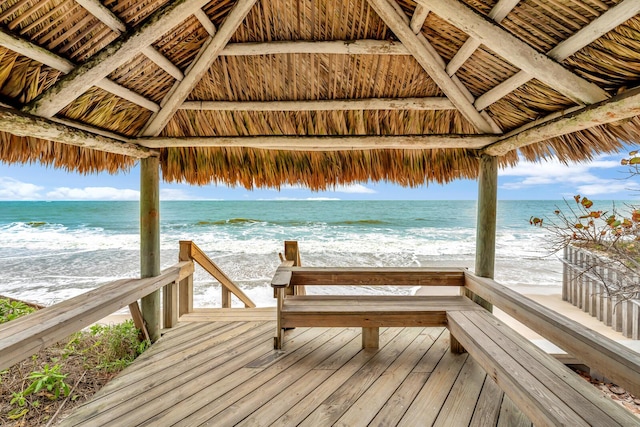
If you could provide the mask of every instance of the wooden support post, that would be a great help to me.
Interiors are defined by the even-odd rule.
[[[159,158],[154,156],[141,160],[140,183],[140,213],[141,257],[141,278],[158,276],[160,272],[160,242],[159,199]],[[160,291],[158,290],[142,298],[142,313],[151,341],[155,342],[160,336],[160,323],[161,319],[160,310]]]
[[[483,154],[479,160],[478,197],[475,270],[475,274],[481,277],[494,278],[495,258],[496,223],[497,203],[497,158]],[[465,288],[466,296],[492,313],[493,305],[484,299]],[[452,334],[450,348],[453,353],[461,353],[466,351]]]
[[[478,203],[476,245],[475,274],[481,277],[494,278],[495,260],[496,224],[497,202],[497,157],[482,155],[480,159],[480,168],[478,194]],[[475,295],[473,298],[475,302],[485,307],[488,311],[492,311],[493,305]]]
[[[372,349],[379,348],[379,327],[362,327],[362,348],[366,349],[368,348]]]
[[[193,275],[189,275],[188,277],[179,282],[179,286],[178,305],[179,303],[178,313],[178,317],[193,311]],[[192,260],[191,251],[191,241],[180,241],[179,261],[188,261]]]

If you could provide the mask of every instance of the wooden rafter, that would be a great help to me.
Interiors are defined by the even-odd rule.
[[[209,69],[231,37],[256,2],[256,0],[238,0],[215,35],[208,40],[202,47],[197,56],[190,66],[183,80],[175,83],[163,101],[161,110],[151,117],[141,134],[145,136],[155,136],[159,134],[169,121],[189,94]]]
[[[98,0],[76,0],[76,2],[108,27],[119,35],[126,32],[126,25],[114,14]],[[183,74],[180,69],[176,66],[156,49],[151,45],[144,48],[142,52],[143,54],[166,72],[178,80],[183,79]]]
[[[417,0],[422,4],[428,7],[440,17],[476,39],[500,56],[525,72],[578,103],[589,104],[599,102],[608,98],[608,94],[598,86],[578,76],[547,56],[539,53],[534,49],[505,30],[491,22],[457,0]]]
[[[482,116],[478,113],[465,92],[446,74],[443,60],[422,34],[415,34],[409,25],[406,15],[400,15],[392,5],[385,0],[368,0],[371,6],[402,43],[461,113],[469,121],[482,133],[495,133],[494,127]]]
[[[455,108],[449,99],[444,97],[425,97],[421,98],[379,98],[357,99],[323,100],[289,101],[186,101],[179,108],[186,110],[240,111],[323,111],[346,110],[449,110]]]
[[[214,36],[217,30],[214,24],[202,9],[198,9],[194,14],[194,15],[199,21],[203,27],[209,34],[210,36]]]
[[[407,49],[401,43],[390,41],[364,39],[360,40],[343,40],[321,41],[283,41],[261,42],[230,43],[220,52],[220,56],[249,56],[283,54],[343,54],[366,55],[410,55]]]
[[[46,118],[38,117],[8,108],[0,107],[0,131],[9,133],[17,136],[32,137],[80,147],[139,158],[145,158],[155,154],[155,152],[132,142],[125,142],[72,127]]]
[[[190,147],[224,147],[264,149],[294,151],[344,151],[382,149],[442,149],[453,148],[480,149],[496,141],[498,137],[493,135],[447,135],[416,135],[382,136],[260,136],[238,137],[205,137],[139,138],[135,141],[142,146],[151,148]]]
[[[591,22],[580,30],[548,52],[548,55],[558,61],[562,61],[629,19],[640,13],[640,3],[636,0],[626,0],[613,7]],[[476,99],[475,105],[478,110],[484,109],[496,102],[533,78],[533,77],[522,70]]]
[[[207,3],[207,0],[183,0],[168,3],[162,8],[155,12],[142,24],[130,33],[126,33],[97,54],[82,65],[76,68],[29,104],[23,110],[44,117],[51,117],[96,83],[106,77],[117,68],[139,54],[165,33],[183,21]]]
[[[473,37],[469,37],[463,45],[447,65],[446,70],[449,75],[453,75],[473,54],[481,45],[480,41]],[[518,4],[519,0],[499,0],[489,13],[488,16],[497,23],[500,23],[508,14]]]
[[[413,14],[410,22],[410,26],[414,33],[416,34],[420,33],[422,29],[430,11],[428,8],[422,5],[417,5],[417,6]]]
[[[483,150],[487,155],[500,156],[513,150],[552,138],[576,132],[597,126],[622,120],[640,115],[640,86],[607,100],[560,115],[556,113],[552,114],[552,119],[545,118],[517,129],[499,138],[498,141]]]
[[[73,70],[75,66],[72,62],[55,54],[26,40],[0,30],[0,46],[4,47],[64,73],[67,74]],[[160,108],[158,104],[106,78],[103,78],[95,83],[95,86],[129,101],[155,112]]]

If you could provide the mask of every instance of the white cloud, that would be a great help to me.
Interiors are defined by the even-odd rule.
[[[329,187],[325,192],[345,193],[350,194],[376,194],[376,191],[361,184],[350,184],[346,185],[338,185],[334,187]],[[298,184],[290,185],[292,184],[288,184],[280,187],[280,191],[287,190],[306,190],[307,188]]]
[[[160,200],[195,200],[195,198],[190,196],[186,191],[178,189],[160,189]]]
[[[29,183],[22,182],[10,177],[0,177],[0,200],[35,200],[41,198],[40,191],[43,191],[44,187]]]
[[[634,182],[599,177],[595,174],[598,169],[612,169],[621,167],[619,159],[612,159],[612,156],[601,156],[593,161],[582,163],[571,162],[564,164],[555,159],[538,163],[534,163],[526,161],[521,161],[515,166],[498,172],[501,177],[513,177],[522,179],[502,184],[502,188],[509,190],[519,190],[529,187],[540,185],[569,185],[575,186],[575,192],[589,196],[604,194],[611,194],[639,188]]]
[[[582,185],[577,188],[579,194],[583,194],[588,196],[592,196],[617,193],[628,191],[636,191],[640,190],[640,186],[637,182],[606,180],[601,180],[601,182]]]
[[[139,191],[130,189],[120,189],[112,187],[91,187],[79,188],[59,187],[46,193],[46,199],[49,200],[139,200]]]
[[[348,185],[340,185],[335,187],[332,191],[341,193],[356,194],[375,194],[376,191],[365,186],[360,184],[352,184]]]

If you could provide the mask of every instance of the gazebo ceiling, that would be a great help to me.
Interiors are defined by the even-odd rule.
[[[147,0],[4,0],[0,5],[0,160],[11,162],[37,161],[82,172],[129,168],[137,158],[159,155],[165,180],[195,183],[222,182],[250,187],[300,183],[317,189],[336,184],[366,180],[388,180],[410,186],[477,176],[479,155],[499,156],[501,166],[518,162],[517,150],[530,161],[555,155],[563,160],[586,160],[598,153],[619,150],[623,141],[636,141],[640,133],[640,0],[216,0],[151,1]]]

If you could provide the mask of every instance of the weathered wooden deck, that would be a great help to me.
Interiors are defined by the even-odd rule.
[[[379,350],[361,349],[360,328],[299,328],[287,332],[287,341],[283,351],[273,350],[274,321],[229,321],[183,322],[165,334],[156,344],[87,403],[74,411],[61,425],[106,425],[129,426],[139,425],[224,426],[232,425],[325,426],[332,425],[355,426],[365,425],[522,426],[531,424],[468,354],[456,355],[449,352],[449,332],[444,328],[390,328],[381,330]]]

